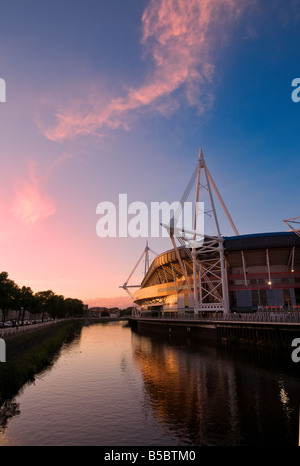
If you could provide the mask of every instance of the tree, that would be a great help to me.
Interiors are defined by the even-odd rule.
[[[131,307],[127,307],[126,309],[121,310],[120,314],[121,316],[125,316],[132,315],[133,309],[132,305]]]
[[[8,278],[8,272],[0,272],[0,307],[2,311],[2,318],[3,324],[7,317],[9,310],[16,309],[18,305],[19,293],[19,288],[17,284],[13,281]]]
[[[47,308],[48,313],[53,319],[58,318],[64,317],[65,311],[64,313],[65,307],[65,300],[64,296],[60,295],[53,294],[53,295],[49,297]]]
[[[42,322],[44,321],[44,317],[47,312],[51,309],[51,298],[52,300],[55,294],[52,290],[48,290],[46,291],[40,291],[36,293],[35,294],[36,303],[37,307],[42,314]]]
[[[20,289],[19,294],[19,321],[21,321],[21,325],[25,324],[24,323],[25,310],[31,312],[34,310],[34,306],[35,302],[34,295],[32,289],[29,287],[24,286]],[[21,311],[21,316],[20,314]]]
[[[66,298],[65,301],[65,316],[75,316],[82,315],[83,311],[83,303],[81,300],[74,298]]]
[[[44,321],[45,313],[47,313],[53,318],[60,318],[70,316],[82,316],[84,306],[82,300],[71,298],[65,298],[61,295],[56,295],[52,290],[33,292],[31,288],[24,286],[21,288],[13,281],[8,278],[8,272],[0,272],[0,310],[2,310],[2,318],[5,323],[9,310],[13,309],[20,312],[18,320],[24,322],[24,315],[26,310],[32,313],[42,313],[42,321]]]

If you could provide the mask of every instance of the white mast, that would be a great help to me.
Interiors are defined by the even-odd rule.
[[[206,185],[213,214],[216,230],[216,236],[212,236],[204,235],[205,239],[203,246],[190,249],[186,249],[193,263],[193,296],[194,314],[198,314],[202,310],[221,310],[226,313],[229,312],[228,289],[226,263],[224,252],[223,241],[216,210],[212,189],[214,191],[223,209],[235,235],[239,235],[238,231],[219,192],[206,164],[201,147],[200,147],[198,163],[194,218],[194,230],[183,229],[183,233],[181,238],[177,238],[181,245],[186,245],[184,235],[187,233],[193,234],[193,239],[202,234],[197,231],[197,210],[201,192],[201,171],[203,170],[205,177]],[[189,281],[183,264],[180,255],[170,228],[169,228],[171,239],[184,276],[185,276],[188,288],[191,292]],[[198,258],[201,254],[203,256],[206,254],[208,258],[206,261]],[[185,195],[188,195],[186,188]],[[220,288],[222,291],[220,295]]]

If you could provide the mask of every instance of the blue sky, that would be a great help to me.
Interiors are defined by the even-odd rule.
[[[129,201],[174,201],[180,199],[197,162],[198,152],[201,145],[209,169],[241,234],[285,230],[283,219],[299,216],[299,139],[300,105],[291,101],[292,80],[299,76],[300,0],[282,1],[192,0],[187,3],[180,0],[121,1],[67,0],[59,1],[34,0],[14,0],[1,6],[0,33],[0,77],[6,80],[7,101],[0,104],[0,248],[3,268],[17,283],[29,285],[36,291],[49,288],[66,296],[79,297],[87,302],[100,304],[116,302],[121,293],[117,287],[125,281],[145,245],[145,238],[98,238],[96,234],[96,205],[103,201],[117,202],[119,193],[127,193]],[[157,253],[172,247],[169,239],[150,239],[150,244]],[[231,236],[232,230],[220,212],[222,234]]]

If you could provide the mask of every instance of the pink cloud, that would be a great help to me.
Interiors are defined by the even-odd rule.
[[[38,180],[32,168],[31,168],[28,179],[24,180],[19,180],[18,184],[15,189],[15,195],[12,203],[11,210],[16,219],[29,226],[33,225],[37,222],[45,219],[55,213],[54,202],[47,195],[43,193]]]
[[[76,103],[68,108],[62,108],[56,115],[56,124],[50,128],[44,130],[45,136],[52,140],[59,141],[80,135],[103,135],[106,129],[115,129],[121,127],[127,129],[132,115],[149,108],[162,113],[174,111],[178,106],[178,95],[175,99],[174,91],[179,91],[179,95],[190,105],[196,105],[199,111],[203,112],[213,100],[213,95],[208,89],[214,75],[214,56],[216,49],[228,40],[228,31],[233,22],[241,16],[249,0],[189,0],[151,0],[142,15],[143,35],[142,39],[146,52],[152,63],[152,71],[144,83],[136,88],[128,88],[124,97],[113,98],[106,103],[100,95],[85,105]]]

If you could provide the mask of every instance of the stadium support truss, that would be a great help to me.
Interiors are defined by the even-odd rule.
[[[286,225],[293,230],[300,238],[300,217],[296,217],[292,218],[283,220]]]
[[[134,297],[129,288],[140,288],[140,285],[130,285],[128,284],[134,273],[139,265],[144,258],[145,262],[144,271],[144,276],[146,275],[149,268],[150,261],[149,256],[149,251],[151,251],[156,257],[157,255],[149,246],[147,241],[145,249],[144,249],[142,254],[134,267],[131,272],[127,279],[124,283],[120,288],[124,289],[128,295],[129,295],[133,302],[133,315],[137,315],[138,311],[137,307],[134,302]]]
[[[239,234],[206,164],[201,147],[200,149],[198,163],[180,201],[182,207],[190,194],[192,188],[196,181],[196,189],[194,219],[193,230],[176,227],[176,212],[168,225],[162,225],[167,228],[171,239],[181,273],[190,298],[189,302],[193,303],[194,315],[204,311],[230,313],[228,290],[227,267],[224,251],[224,239],[221,233],[213,196],[214,192],[236,236]],[[215,233],[211,236],[197,230],[197,217],[200,199],[203,189],[209,194],[210,209],[205,214],[209,212],[209,216],[213,217]],[[145,276],[149,265],[149,258],[148,253],[150,249],[147,245],[138,262],[122,287],[134,300],[129,288],[140,287],[136,285],[130,286],[128,283],[137,266],[145,256]],[[187,256],[191,259],[193,271],[188,271],[179,251],[180,246],[185,248]],[[195,239],[200,237],[203,241],[198,242]],[[138,314],[138,308],[133,311]],[[204,183],[200,179],[204,177]],[[178,248],[176,241],[180,243]]]
[[[209,171],[203,155],[202,148],[200,148],[197,170],[196,192],[194,222],[194,229],[188,231],[181,230],[182,236],[178,235],[178,229],[176,237],[181,246],[185,246],[188,254],[192,260],[193,268],[193,280],[191,285],[185,268],[180,258],[174,235],[174,229],[171,228],[173,218],[171,221],[169,229],[170,237],[183,273],[194,307],[194,314],[199,314],[199,312],[212,311],[230,313],[227,280],[227,267],[224,252],[223,244],[224,240],[221,233],[213,196],[214,191],[233,230],[235,235],[239,235],[238,231],[232,219]],[[197,214],[196,209],[203,189],[206,189],[208,193],[216,230],[216,236],[209,236],[204,233],[204,240],[202,246],[193,248],[188,247],[197,236],[201,236],[201,233],[197,231]],[[185,201],[191,188],[191,186],[186,190],[181,202]],[[201,175],[204,175],[205,180],[205,184],[201,184]],[[186,233],[193,234],[192,238],[187,238]]]

